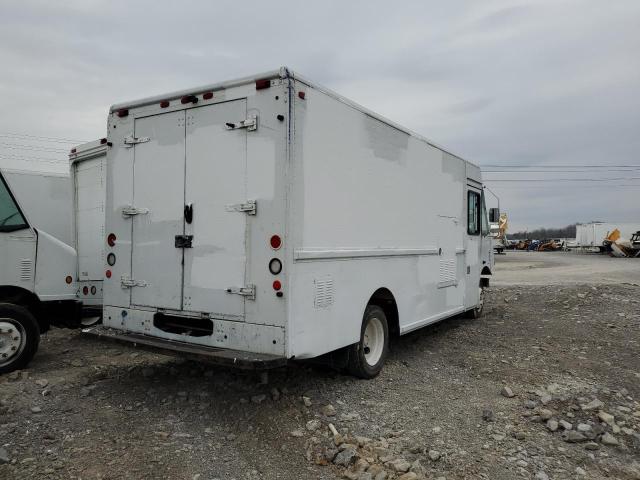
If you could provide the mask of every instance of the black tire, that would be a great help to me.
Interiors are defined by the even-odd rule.
[[[365,379],[371,379],[377,376],[381,372],[389,352],[389,329],[385,313],[379,306],[373,305],[368,305],[364,314],[361,329],[360,341],[349,347],[348,363],[347,368],[350,374],[357,377]],[[371,328],[377,329],[381,328],[383,336],[382,343],[382,348],[379,358],[374,364],[370,364],[366,356],[370,354],[369,348],[366,344],[365,339],[365,332],[370,322],[378,321],[379,325]]]
[[[34,356],[38,349],[40,338],[40,330],[37,322],[34,316],[24,307],[17,305],[5,303],[0,303],[0,325],[2,326],[0,334],[0,370],[0,374],[8,373],[12,371],[21,369],[27,366]]]
[[[481,287],[480,290],[480,297],[478,305],[471,310],[467,311],[467,318],[474,319],[478,319],[482,316],[484,311],[485,295],[485,288]]]

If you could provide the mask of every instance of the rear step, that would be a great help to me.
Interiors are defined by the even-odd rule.
[[[198,361],[204,361],[225,366],[231,366],[243,369],[270,369],[287,365],[287,359],[275,355],[255,353],[190,344],[133,333],[128,333],[102,326],[83,329],[82,333],[91,337],[126,344],[149,351],[165,355],[177,354],[178,356]]]

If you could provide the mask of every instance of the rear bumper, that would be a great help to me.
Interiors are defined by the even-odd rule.
[[[102,326],[98,326],[81,330],[83,334],[87,336],[129,345],[138,348],[160,354],[179,356],[185,358],[244,369],[268,369],[280,367],[287,364],[287,359],[275,355],[254,353],[199,345],[154,337],[147,335],[122,331]]]

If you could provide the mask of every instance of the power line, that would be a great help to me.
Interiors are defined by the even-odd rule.
[[[636,164],[620,165],[588,165],[566,164],[562,165],[538,164],[527,165],[509,164],[488,164],[484,165],[480,165],[481,169],[486,168],[553,168],[551,169],[560,168],[627,168],[640,167],[640,165]]]
[[[55,143],[71,143],[75,144],[86,143],[86,141],[64,138],[32,135],[30,134],[24,134],[5,132],[0,132],[0,137],[11,138],[18,138],[31,139],[43,141],[47,141]]]
[[[33,145],[18,144],[12,143],[0,142],[0,144],[3,148],[31,150],[48,152],[59,153],[68,153],[67,149],[58,148]]]
[[[593,178],[581,179],[572,179],[562,178],[558,179],[554,178],[548,179],[483,179],[483,181],[490,182],[554,182],[558,181],[579,182],[585,181],[590,182],[596,182],[619,181],[636,180],[640,180],[640,177],[622,177],[618,178],[594,179]]]

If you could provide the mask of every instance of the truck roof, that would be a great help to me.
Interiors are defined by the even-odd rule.
[[[69,156],[70,165],[72,164],[100,156],[106,154],[107,146],[107,138],[103,138],[82,144],[81,144],[71,149]]]
[[[359,104],[348,99],[329,89],[311,81],[287,67],[283,66],[277,69],[250,76],[191,88],[115,104],[110,107],[110,114],[119,110],[146,106],[166,100],[176,99],[188,95],[195,95],[206,92],[220,90],[250,83],[260,80],[279,78],[283,79],[290,78],[326,94],[337,100],[354,108],[369,116],[411,136],[421,140],[479,169],[479,165],[465,159],[438,144],[415,132],[392,121],[381,115],[374,112]]]

